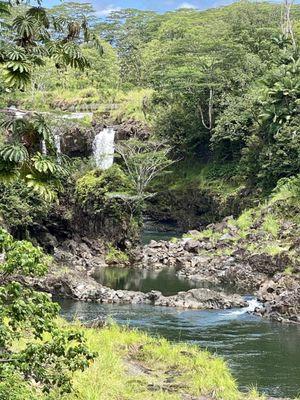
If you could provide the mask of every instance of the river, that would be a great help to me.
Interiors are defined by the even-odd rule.
[[[105,305],[94,303],[87,303],[69,300],[60,300],[62,315],[68,319],[77,318],[86,321],[102,316],[110,317],[118,323],[147,331],[153,335],[161,335],[173,341],[184,341],[196,344],[227,360],[233,374],[242,390],[246,390],[252,387],[257,387],[260,392],[276,397],[295,397],[300,394],[300,327],[295,325],[285,325],[268,321],[251,315],[244,309],[202,311],[196,310],[184,310],[146,305]],[[176,277],[171,271],[167,271],[153,273],[142,271],[139,276],[136,271],[120,269],[110,271],[107,276],[103,275],[99,277],[100,282],[106,279],[105,283],[114,288],[147,291],[152,290],[160,290],[167,295],[194,287],[192,283]],[[253,303],[253,298],[248,296],[248,300]]]

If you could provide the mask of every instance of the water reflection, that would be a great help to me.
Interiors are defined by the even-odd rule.
[[[118,290],[127,290],[140,291],[146,293],[152,290],[157,290],[162,292],[162,294],[167,296],[176,294],[180,291],[186,291],[194,288],[205,287],[211,287],[211,284],[200,282],[193,282],[182,277],[176,275],[174,270],[170,268],[165,268],[158,271],[153,271],[129,268],[108,267],[106,268],[102,268],[98,271],[93,276],[97,281],[105,286]]]

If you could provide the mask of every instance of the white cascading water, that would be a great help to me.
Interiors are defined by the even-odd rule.
[[[57,133],[55,133],[54,136],[54,143],[56,151],[58,163],[59,162],[61,161],[61,139],[59,134]]]
[[[41,142],[41,147],[42,153],[43,155],[47,155],[47,147],[46,142],[47,141],[43,140]]]
[[[99,169],[105,170],[109,168],[113,165],[114,159],[114,154],[115,148],[114,144],[115,134],[115,130],[111,127],[109,127],[104,129],[99,133],[96,136],[93,143],[93,149],[94,157],[96,165]]]
[[[261,308],[261,304],[257,299],[253,298],[247,300],[248,306],[242,308],[237,310],[233,310],[227,314],[225,315],[233,317],[249,313],[253,313],[257,308]]]

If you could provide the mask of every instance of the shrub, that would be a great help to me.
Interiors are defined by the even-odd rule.
[[[27,227],[37,221],[39,221],[47,216],[51,205],[38,195],[33,193],[31,189],[27,186],[25,182],[21,180],[17,180],[9,184],[0,184],[0,212],[6,226],[15,234],[19,234],[26,231]]]
[[[3,400],[43,400],[43,396],[31,387],[30,387],[29,383],[25,381],[19,374],[10,372],[6,372],[2,374],[0,382],[0,399]]]
[[[120,167],[116,163],[112,167],[107,170],[103,171],[95,169],[89,172],[77,180],[76,185],[76,197],[81,206],[91,211],[97,212],[103,205],[105,202],[105,197],[106,193],[123,192],[130,190],[130,184],[128,179]]]
[[[244,230],[246,230],[250,228],[254,221],[253,214],[253,210],[246,210],[246,211],[242,213],[238,219],[236,221],[236,225],[239,229]]]
[[[121,264],[125,264],[129,262],[129,256],[124,252],[118,249],[111,244],[109,244],[108,248],[108,252],[105,257],[105,259],[108,264],[112,263],[116,264],[120,263]]]
[[[85,339],[80,332],[75,332],[70,329],[66,330],[60,329],[56,322],[59,310],[59,306],[51,301],[51,297],[47,294],[35,291],[14,280],[15,274],[30,277],[41,276],[46,273],[48,260],[43,253],[40,248],[35,248],[30,242],[22,241],[16,241],[4,230],[0,228],[0,251],[3,261],[0,265],[0,316],[0,348],[1,352],[0,375],[2,382],[0,386],[0,394],[7,391],[13,376],[23,376],[26,383],[14,386],[8,399],[17,400],[24,400],[30,392],[30,386],[39,387],[41,391],[48,393],[56,389],[62,393],[70,392],[72,388],[71,373],[77,370],[83,370],[88,366],[90,361],[94,358],[94,354],[89,352],[85,344]]]

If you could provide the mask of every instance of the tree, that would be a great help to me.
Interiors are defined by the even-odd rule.
[[[57,17],[52,17],[47,10],[39,5],[38,7],[20,7],[17,1],[16,5],[11,5],[11,2],[1,2],[6,6],[0,10],[5,19],[5,23],[1,27],[0,52],[0,63],[3,67],[4,81],[7,87],[16,87],[23,90],[30,81],[34,67],[44,65],[46,57],[54,59],[58,69],[67,66],[83,69],[88,65],[87,61],[82,52],[80,45],[83,42],[93,42],[102,53],[102,47],[98,38],[89,28],[87,20],[84,15],[81,19],[72,20],[63,16]],[[17,12],[15,17],[9,16],[13,12]]]
[[[230,103],[218,119],[216,128],[212,137],[212,142],[214,149],[218,149],[224,157],[240,160],[239,169],[241,176],[256,184],[262,185],[269,190],[275,187],[278,180],[284,177],[289,177],[299,173],[300,163],[299,114],[300,83],[299,78],[300,59],[298,50],[294,48],[292,41],[282,36],[273,39],[278,47],[277,56],[272,60],[273,64],[269,71],[265,72],[263,79],[256,81],[242,97],[230,99]]]
[[[293,25],[291,17],[291,11],[293,4],[294,0],[284,0],[283,3],[283,8],[281,25],[283,34],[286,38],[290,38],[292,42],[293,48],[296,49],[296,41],[293,29]]]
[[[176,161],[169,159],[169,156],[172,148],[163,141],[141,141],[136,138],[117,143],[116,150],[123,159],[129,178],[132,183],[135,193],[140,200],[142,200],[149,196],[147,190],[153,179],[162,174],[163,174],[168,167]]]
[[[68,1],[52,7],[49,9],[48,13],[52,16],[57,19],[64,19],[69,20],[76,21],[86,20],[89,26],[92,27],[98,20],[97,15],[96,17],[96,12],[92,4],[88,3],[83,3]]]
[[[265,67],[265,60],[261,60],[257,50],[238,41],[231,18],[234,14],[237,21],[237,5],[230,6],[230,11],[218,12],[210,10],[204,13],[193,10],[181,10],[165,15],[160,25],[154,39],[145,45],[143,51],[143,80],[157,91],[154,97],[156,114],[155,123],[155,128],[161,137],[168,137],[172,146],[184,153],[202,154],[205,159],[209,153],[209,142],[216,126],[216,121],[224,108],[228,97],[240,96],[245,90],[262,72]],[[252,33],[260,31],[262,24],[252,25]],[[249,11],[250,17],[255,20],[253,6]],[[248,32],[240,26],[242,33],[248,36]],[[238,11],[242,12],[242,5]],[[261,49],[265,49],[261,43]]]
[[[71,373],[77,370],[84,370],[93,359],[95,355],[88,351],[83,335],[70,329],[63,330],[57,325],[56,320],[59,310],[59,306],[52,302],[48,294],[37,292],[30,288],[23,285],[15,280],[14,276],[31,277],[42,276],[46,273],[49,260],[39,248],[35,248],[30,242],[22,241],[16,241],[4,230],[0,228],[0,333],[0,375],[2,379],[15,374],[20,374],[25,381],[37,384],[46,393],[57,390],[62,393],[70,392],[72,388],[71,379]],[[15,346],[20,340],[24,341],[22,346]]]
[[[143,11],[135,9],[125,9],[112,12],[105,21],[96,25],[96,29],[103,38],[111,43],[117,50],[120,61],[121,77],[123,83],[138,86],[142,85],[142,52],[143,48],[153,37],[159,25],[161,17],[157,14],[151,11]]]
[[[291,176],[299,172],[300,164],[300,131],[299,127],[300,121],[300,106],[299,102],[300,96],[300,58],[298,50],[293,50],[295,45],[291,42],[290,49],[284,49],[281,64],[270,74],[266,77],[263,95],[260,101],[260,128],[257,133],[258,155],[257,161],[260,168],[257,175],[258,179],[267,187],[271,188],[275,187],[279,178]]]

